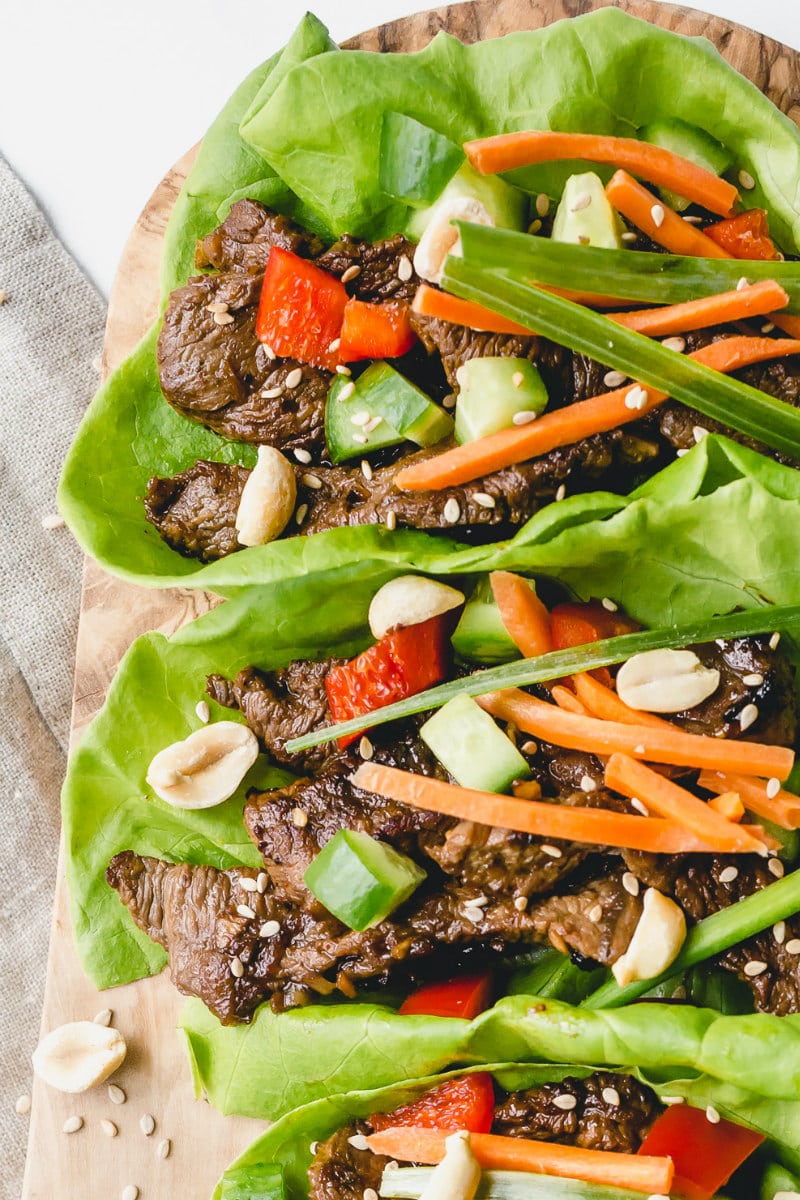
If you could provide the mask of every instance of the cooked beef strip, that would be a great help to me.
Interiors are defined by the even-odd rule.
[[[568,1077],[561,1081],[512,1093],[495,1108],[492,1132],[500,1135],[550,1141],[595,1150],[635,1154],[663,1107],[653,1091],[630,1076],[603,1071],[599,1071],[585,1078]],[[555,1104],[556,1097],[573,1096],[577,1105],[567,1112]]]
[[[276,246],[306,258],[315,258],[322,253],[324,245],[321,239],[303,229],[288,218],[270,210],[256,200],[242,199],[233,204],[223,223],[197,242],[195,264],[201,270],[260,272],[265,268],[271,247]]]
[[[192,468],[171,478],[150,478],[144,501],[146,517],[170,547],[187,556],[198,558],[201,562],[210,562],[228,555],[242,548],[237,539],[235,520],[241,496],[249,471],[241,466],[199,460]]]
[[[704,703],[671,718],[687,732],[729,737],[741,736],[769,744],[794,746],[797,730],[794,670],[783,651],[769,649],[769,635],[724,640],[691,647],[704,665],[720,671],[720,686]],[[745,708],[753,704],[758,708],[758,718],[743,730],[740,719]],[[744,679],[761,677],[762,683],[746,684]]]
[[[346,281],[346,287],[359,299],[367,302],[412,301],[420,281],[413,270],[413,259],[416,245],[400,234],[374,244],[345,235],[317,258],[317,265],[338,277],[357,266],[358,272],[355,277]],[[412,267],[408,279],[401,279],[401,264],[405,258]]]
[[[614,963],[626,950],[642,912],[641,898],[630,894],[622,885],[622,871],[618,870],[590,882],[577,891],[553,896],[531,909],[535,927],[542,936],[558,949],[576,954],[587,963],[609,965]]]
[[[357,1149],[350,1142],[351,1137],[371,1133],[371,1127],[363,1120],[344,1127],[327,1140],[319,1143],[308,1170],[309,1186],[309,1200],[363,1200],[368,1187],[378,1194],[380,1190],[383,1171],[390,1161],[387,1157],[374,1154],[369,1149]]]

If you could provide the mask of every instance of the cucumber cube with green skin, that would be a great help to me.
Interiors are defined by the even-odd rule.
[[[375,362],[370,365],[355,382],[345,376],[337,376],[330,388],[326,404],[325,429],[328,451],[332,461],[336,463],[409,440],[422,447],[431,446],[453,434],[453,418],[419,389],[386,362]]]
[[[559,242],[587,245],[609,249],[622,249],[621,233],[622,229],[619,218],[606,197],[604,186],[599,176],[594,171],[570,176],[566,184],[553,222],[552,239]]]
[[[528,764],[511,741],[490,716],[470,697],[462,695],[451,700],[434,714],[420,729],[420,735],[436,757],[462,787],[497,793],[506,792],[514,780],[530,776]]]
[[[530,412],[539,415],[547,408],[548,398],[546,388],[536,367],[527,358],[484,357],[471,359],[460,367],[458,373],[459,393],[456,405],[455,438],[460,443],[470,442],[512,426],[516,415]]]
[[[521,654],[504,626],[488,579],[482,579],[468,600],[451,640],[455,653],[462,659],[483,664],[500,664],[520,658]]]
[[[404,114],[390,111],[384,114],[380,147],[380,184],[383,191],[415,208],[431,205],[439,196],[464,161],[465,155],[463,149],[429,127]]]
[[[702,129],[677,119],[653,122],[639,130],[639,139],[664,148],[717,175],[722,175],[732,164],[733,156],[723,145]],[[669,206],[681,212],[689,208],[691,202],[667,189],[659,189],[661,196]]]
[[[426,878],[426,872],[404,854],[362,832],[344,829],[338,831],[314,859],[303,876],[306,886],[325,908],[351,929],[359,932],[379,924],[407,899]]]

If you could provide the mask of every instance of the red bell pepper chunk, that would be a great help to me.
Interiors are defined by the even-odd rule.
[[[767,213],[762,209],[751,209],[704,229],[704,233],[735,258],[747,260],[779,260],[780,254],[769,235]]]
[[[278,356],[334,370],[339,360],[337,348],[331,349],[339,338],[348,297],[345,287],[337,278],[308,261],[280,247],[272,247],[267,262],[256,321],[256,334],[260,342],[267,344]]]
[[[409,996],[400,1007],[399,1012],[403,1015],[425,1015],[471,1019],[488,1008],[492,998],[492,976],[488,973],[467,976],[440,983],[434,983],[423,986]]]
[[[375,1131],[402,1126],[422,1127],[450,1131],[466,1130],[471,1133],[486,1133],[490,1131],[493,1119],[494,1105],[494,1088],[491,1076],[483,1071],[445,1082],[431,1091],[424,1094],[417,1100],[401,1107],[390,1113],[381,1113],[370,1116],[369,1121]]]
[[[551,633],[554,650],[566,649],[637,631],[640,625],[621,613],[608,611],[597,600],[586,603],[566,603],[558,605],[551,611]],[[600,668],[590,673],[608,687],[612,682],[607,668]]]
[[[450,615],[444,614],[420,623],[391,632],[350,662],[332,668],[326,677],[325,684],[331,714],[337,723],[359,716],[418,693],[442,681],[448,673]],[[339,747],[344,748],[359,736],[355,734],[337,739]]]
[[[669,1156],[674,1160],[675,1176],[672,1191],[687,1200],[710,1200],[736,1170],[764,1140],[763,1135],[723,1119],[716,1123],[710,1122],[704,1111],[683,1104],[670,1106],[661,1114],[644,1140],[638,1153],[642,1155]]]
[[[344,311],[339,356],[342,362],[350,362],[366,359],[396,358],[406,354],[416,342],[416,336],[411,326],[407,305],[396,303],[374,304],[350,298]]]

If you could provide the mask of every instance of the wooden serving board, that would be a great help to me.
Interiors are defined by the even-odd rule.
[[[140,1188],[141,1200],[206,1200],[221,1171],[263,1127],[256,1121],[221,1117],[205,1103],[195,1101],[186,1061],[174,1026],[182,1001],[165,975],[100,994],[83,975],[72,944],[62,860],[59,869],[42,1026],[44,1032],[68,1020],[89,1019],[108,1006],[129,1044],[128,1059],[114,1078],[128,1096],[125,1104],[114,1106],[104,1085],[83,1096],[69,1097],[35,1082],[23,1200],[113,1200],[128,1184]],[[346,46],[379,51],[417,51],[443,28],[468,43],[536,27],[603,7],[615,5],[673,31],[710,38],[734,67],[754,81],[782,110],[800,122],[800,54],[750,30],[694,10],[648,0],[476,0],[407,17],[364,33]],[[168,633],[210,608],[214,599],[192,590],[144,590],[114,579],[88,560],[85,567],[74,693],[73,737],[78,737],[99,708],[120,658],[135,636],[156,628]],[[160,183],[139,219],[124,250],[110,302],[103,357],[104,376],[129,354],[156,315],[158,269],[166,221],[195,154],[190,150]],[[84,1128],[70,1136],[61,1132],[65,1120],[74,1114],[84,1118]],[[145,1113],[155,1117],[156,1132],[145,1138],[138,1122]],[[103,1117],[118,1125],[119,1135],[110,1139],[99,1128]],[[162,1138],[172,1142],[169,1158],[157,1156]]]

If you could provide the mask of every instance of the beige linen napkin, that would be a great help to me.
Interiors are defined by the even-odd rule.
[[[57,854],[59,791],[65,770],[82,554],[65,527],[47,528],[55,512],[55,491],[63,457],[99,377],[92,365],[102,346],[105,304],[53,233],[34,201],[0,156],[0,384],[0,828],[0,1144],[3,1148],[0,1194],[5,1200],[19,1200],[29,1119],[14,1112],[17,1096],[31,1092],[30,1054],[38,1037]]]

